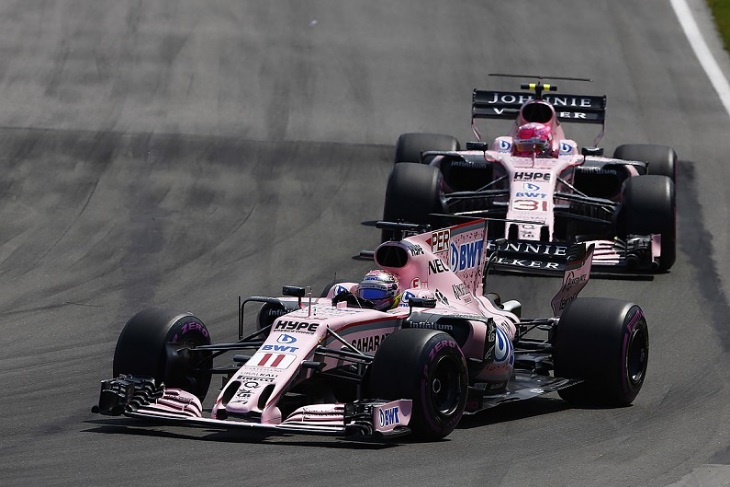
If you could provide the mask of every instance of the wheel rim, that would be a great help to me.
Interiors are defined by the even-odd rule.
[[[440,416],[447,417],[453,414],[458,410],[463,389],[462,386],[462,376],[459,364],[453,357],[441,357],[436,366],[430,382],[430,396],[433,408]]]
[[[628,348],[626,358],[626,363],[627,377],[631,385],[634,387],[642,383],[643,381],[648,359],[648,343],[647,336],[643,329],[637,326],[633,331],[629,339]]]
[[[165,382],[169,382],[167,386],[177,387],[181,388],[198,396],[201,400],[205,397],[210,383],[211,375],[208,369],[212,368],[212,355],[208,352],[204,352],[204,354],[192,356],[184,353],[180,356],[175,356],[176,362],[175,366],[171,368],[167,363],[165,367],[166,372],[171,372],[175,375],[165,377]],[[196,332],[186,334],[176,341],[169,342],[177,349],[191,349],[202,345],[206,345],[210,343],[209,339],[201,334]]]

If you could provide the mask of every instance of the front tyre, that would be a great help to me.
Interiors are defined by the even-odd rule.
[[[661,255],[659,261],[659,267],[661,271],[668,271],[676,261],[676,194],[674,184],[671,179],[665,176],[647,175],[629,178],[624,184],[621,213],[621,220],[624,226],[624,236],[657,234],[661,235]]]
[[[452,136],[448,135],[424,133],[407,133],[401,135],[396,144],[394,162],[399,163],[406,162],[430,164],[432,157],[422,161],[421,153],[428,151],[456,151],[460,150],[460,145],[457,139]]]
[[[445,333],[432,330],[416,329],[402,329],[394,332],[382,343],[376,354],[369,373],[369,390],[373,398],[390,400],[399,399],[410,399],[414,402],[410,427],[416,436],[426,440],[438,440],[451,433],[461,419],[466,404],[468,388],[467,366],[463,353],[452,337]]]
[[[630,405],[638,394],[645,380],[649,351],[649,339],[647,323],[641,308],[637,305],[619,300],[604,298],[579,298],[569,304],[561,316],[556,331],[553,356],[556,376],[573,379],[583,379],[581,383],[558,391],[560,396],[568,402],[581,405],[585,404],[614,407]]]
[[[191,353],[190,349],[202,345],[209,345],[211,341],[209,332],[201,320],[189,313],[175,313],[157,308],[150,308],[142,311],[133,316],[126,324],[119,337],[114,354],[113,373],[115,377],[124,374],[145,378],[153,378],[159,383],[164,383],[166,387],[179,388],[196,395],[202,401],[207,393],[211,378],[212,360],[209,353],[201,352]]]

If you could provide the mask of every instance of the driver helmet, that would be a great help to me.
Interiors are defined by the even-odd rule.
[[[538,155],[547,155],[552,153],[552,145],[553,139],[551,130],[549,126],[539,123],[528,123],[519,127],[513,141],[513,146],[515,155],[522,156],[527,156],[534,153]]]
[[[400,296],[398,281],[397,277],[392,273],[382,270],[372,270],[366,274],[357,287],[356,292],[357,297],[368,300],[374,304],[374,308],[383,311],[396,306]]]

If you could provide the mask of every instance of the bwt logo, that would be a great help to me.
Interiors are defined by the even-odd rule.
[[[532,183],[526,182],[524,183],[523,184],[523,189],[526,191],[538,191],[540,188],[540,186]]]
[[[498,151],[503,152],[510,151],[511,149],[512,144],[509,142],[505,140],[499,140],[498,145]]]
[[[298,351],[298,347],[296,347],[285,345],[263,345],[260,350],[269,351],[294,352]]]
[[[497,343],[495,349],[495,362],[503,362],[507,361],[511,364],[513,360],[512,348],[512,344],[506,334],[501,328],[497,327],[496,330],[497,339]]]
[[[385,410],[381,409],[379,411],[379,422],[381,427],[389,426],[400,423],[399,412],[399,407],[393,407]]]
[[[290,335],[286,334],[281,334],[277,339],[277,343],[291,344],[296,342],[297,340],[296,338]]]
[[[450,262],[450,267],[453,272],[457,272],[476,267],[481,264],[481,259],[484,247],[484,241],[480,240],[478,241],[470,242],[457,246],[452,243],[451,245]]]
[[[544,193],[534,192],[516,192],[515,195],[516,198],[527,198],[542,199],[546,199],[548,194]]]

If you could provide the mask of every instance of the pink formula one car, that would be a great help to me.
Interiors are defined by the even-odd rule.
[[[490,237],[507,239],[496,267],[501,270],[540,274],[563,270],[568,248],[577,241],[595,244],[593,270],[610,274],[669,270],[675,261],[676,219],[675,188],[677,154],[666,146],[626,144],[619,146],[612,157],[602,157],[603,150],[596,147],[579,149],[575,141],[566,138],[561,122],[594,123],[604,125],[606,96],[585,96],[544,94],[557,89],[553,84],[529,83],[521,86],[532,93],[474,90],[472,107],[472,126],[478,141],[467,143],[467,150],[460,150],[459,142],[451,136],[433,134],[411,133],[401,135],[396,146],[395,165],[388,181],[384,209],[384,220],[443,226],[443,214],[491,218]],[[508,135],[495,138],[491,151],[482,140],[474,120],[484,118],[505,118],[515,120]],[[392,231],[385,230],[382,239],[393,238]],[[602,129],[593,144],[597,145],[603,133]]]
[[[483,276],[487,257],[486,222],[478,220],[381,244],[373,254],[378,267],[360,282],[341,282],[328,285],[319,297],[306,296],[305,288],[286,286],[282,297],[248,297],[239,306],[239,341],[213,345],[206,325],[192,314],[149,309],[132,316],[120,334],[114,356],[113,379],[102,381],[99,401],[94,412],[201,427],[385,438],[412,432],[425,439],[439,439],[449,434],[463,416],[503,403],[556,391],[567,401],[613,406],[630,404],[643,385],[648,359],[648,331],[643,312],[637,305],[612,299],[575,297],[587,282],[591,264],[590,251],[584,248],[572,258],[561,289],[553,301],[553,316],[545,319],[521,319],[521,303],[483,294]],[[227,377],[210,411],[202,407],[213,373]],[[257,307],[256,333],[243,337],[248,308]],[[234,351],[232,365],[214,366],[219,355]],[[459,268],[453,269],[452,251],[457,248]]]

